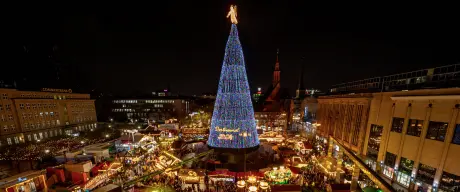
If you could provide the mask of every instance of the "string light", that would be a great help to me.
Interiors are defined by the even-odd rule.
[[[232,24],[230,35],[227,42],[221,73],[215,105],[211,122],[210,134],[208,140],[208,145],[212,147],[223,148],[251,148],[259,145],[259,139],[256,130],[256,126],[248,81],[245,68],[244,57],[240,41],[238,35],[238,30],[236,24]],[[242,136],[243,132],[248,134]],[[225,137],[221,136],[225,133]]]

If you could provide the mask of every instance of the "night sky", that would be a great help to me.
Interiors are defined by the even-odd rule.
[[[53,87],[72,88],[82,92],[94,91],[126,95],[163,89],[170,85],[172,91],[187,95],[216,92],[226,42],[230,29],[230,21],[225,17],[231,3],[238,4],[239,34],[245,56],[248,76],[252,91],[259,87],[266,88],[271,83],[272,73],[276,58],[276,49],[280,48],[281,84],[293,94],[296,87],[302,57],[305,57],[305,87],[325,90],[338,83],[432,67],[460,63],[460,36],[457,29],[459,24],[457,11],[450,11],[431,7],[421,8],[407,7],[403,8],[372,6],[341,9],[310,4],[306,1],[215,1],[181,1],[168,4],[134,5],[123,7],[68,10],[62,8],[19,10],[5,23],[8,35],[4,37],[4,54],[2,65],[8,65],[13,72],[6,70],[1,71],[3,79],[14,79],[21,85],[33,84],[37,87]],[[56,83],[56,69],[60,71],[60,83]]]

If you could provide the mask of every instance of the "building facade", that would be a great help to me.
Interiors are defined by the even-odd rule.
[[[318,129],[318,134],[324,138],[331,137],[341,145],[354,153],[383,179],[389,184],[396,185],[410,191],[458,191],[460,187],[460,165],[458,161],[460,157],[460,119],[459,115],[460,101],[460,88],[447,88],[459,80],[460,67],[456,65],[407,73],[406,75],[394,75],[386,77],[363,80],[363,85],[356,81],[332,90],[341,94],[318,97],[318,121],[321,125]],[[443,88],[432,89],[438,84]],[[382,83],[380,79],[387,79]]]
[[[93,129],[96,128],[96,113],[93,99],[92,101],[89,94],[80,94],[72,93],[71,90],[53,89],[45,89],[41,92],[31,91],[22,91],[14,89],[0,89],[0,139],[1,145],[10,145],[28,142],[36,142],[45,139],[64,134],[71,134],[75,132]]]

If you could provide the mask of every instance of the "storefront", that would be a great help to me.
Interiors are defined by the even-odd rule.
[[[400,162],[399,171],[397,172],[397,176],[396,178],[397,182],[406,187],[409,187],[410,181],[411,176],[414,164],[414,161],[402,157]]]
[[[444,171],[440,182],[439,189],[440,192],[453,192],[460,191],[460,176],[452,174],[449,173]]]
[[[417,172],[416,181],[416,190],[424,192],[431,192],[434,179],[434,177],[437,169],[430,166],[424,164],[420,164]]]

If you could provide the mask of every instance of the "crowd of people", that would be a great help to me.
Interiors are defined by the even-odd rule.
[[[41,160],[45,156],[51,156],[62,155],[62,150],[70,151],[74,150],[79,149],[87,145],[104,142],[108,140],[107,138],[88,139],[81,137],[69,137],[53,140],[49,140],[33,143],[27,145],[9,146],[2,148],[0,155],[0,160]]]

